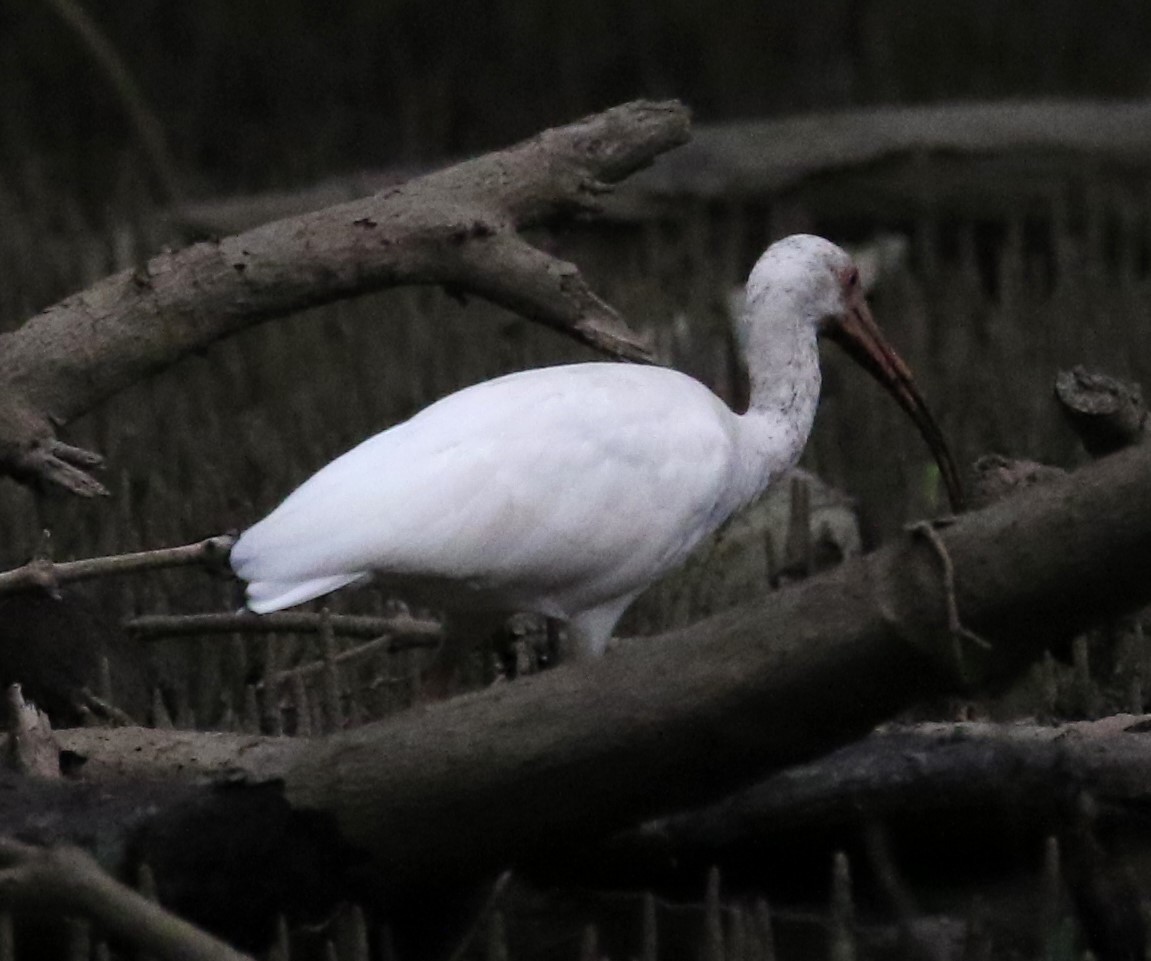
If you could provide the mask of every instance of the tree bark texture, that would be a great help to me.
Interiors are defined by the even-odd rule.
[[[688,113],[679,103],[634,102],[541,134],[520,144],[393,187],[371,197],[257,227],[241,234],[159,255],[136,269],[118,273],[52,306],[0,339],[0,469],[22,479],[58,484],[85,495],[103,491],[86,472],[99,458],[58,443],[54,430],[126,386],[170,365],[182,356],[262,321],[331,301],[402,284],[437,284],[483,297],[607,351],[637,360],[647,356],[616,312],[590,290],[576,268],[528,244],[518,232],[578,213],[594,212],[612,185],[688,138]]]
[[[629,647],[592,665],[565,667],[320,739],[284,739],[132,729],[59,732],[61,746],[87,759],[82,768],[88,779],[222,777],[250,782],[280,781],[290,808],[331,817],[345,842],[382,866],[385,890],[472,877],[548,855],[649,819],[713,801],[782,768],[809,760],[852,740],[918,700],[1015,672],[1056,640],[1151,600],[1151,449],[1140,446],[1091,465],[1065,479],[1014,496],[938,531],[938,541],[914,531],[888,548],[689,628]],[[966,634],[953,633],[956,609]],[[954,606],[948,603],[948,567]]]
[[[1045,837],[1062,833],[1072,821],[1081,793],[1090,793],[1098,821],[1112,830],[1146,832],[1146,807],[1151,798],[1151,717],[1119,714],[1102,720],[1049,726],[1027,723],[936,723],[888,727],[808,763],[788,768],[711,806],[654,821],[577,854],[580,880],[603,883],[626,876],[639,885],[660,886],[674,872],[701,874],[714,864],[730,865],[735,858],[773,861],[771,850],[795,846],[798,839],[834,851],[875,824],[885,825],[889,838],[931,839],[919,854],[924,863],[966,857],[985,863],[991,849],[1005,843],[1014,851],[1028,847],[1032,861],[1039,856]],[[572,870],[571,860],[555,869],[562,875]],[[984,845],[972,844],[972,834],[983,837]]]
[[[1144,442],[1147,436],[1147,412],[1140,385],[1078,366],[1058,374],[1055,381],[1055,395],[1064,416],[1079,437],[1088,453],[1095,457],[1107,455],[1132,444]]]

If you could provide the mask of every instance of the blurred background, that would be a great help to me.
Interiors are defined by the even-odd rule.
[[[338,169],[429,162],[504,145],[544,128],[637,97],[680,97],[704,123],[875,104],[1014,97],[1141,97],[1151,82],[1151,10],[1137,0],[1094,4],[1084,0],[968,0],[946,4],[919,4],[898,0],[733,0],[716,9],[690,0],[655,0],[537,3],[532,0],[461,0],[455,3],[349,2],[325,8],[299,0],[237,4],[211,0],[174,6],[150,0],[126,4],[94,0],[82,4],[142,89],[189,184],[213,193],[306,183]],[[5,169],[33,164],[56,190],[67,191],[92,218],[99,218],[139,161],[139,146],[106,77],[59,15],[62,4],[12,0],[0,12],[0,128]]]
[[[538,238],[577,262],[636,328],[652,336],[665,360],[686,368],[729,398],[739,394],[731,362],[730,297],[768,241],[796,229],[816,230],[876,261],[875,313],[914,370],[963,466],[992,451],[1071,467],[1085,458],[1050,399],[1054,373],[1079,363],[1143,382],[1151,371],[1151,228],[1148,187],[1151,147],[1127,141],[1108,104],[1146,98],[1151,88],[1151,6],[1139,0],[958,0],[948,4],[884,0],[732,0],[722,5],[674,0],[387,2],[221,2],[8,0],[0,6],[0,327],[9,330],[54,301],[156,252],[259,220],[260,197],[292,198],[322,181],[352,195],[373,177],[396,180],[637,97],[683,99],[701,130],[726,130],[723,150],[652,170],[645,202],[603,224],[582,224]],[[49,527],[57,558],[173,545],[251,523],[329,458],[453,389],[517,368],[591,357],[587,351],[494,307],[421,288],[373,295],[253,329],[135,387],[64,431],[65,438],[106,454],[112,499],[96,503],[37,496],[6,481],[0,489],[0,567],[23,563]],[[829,354],[822,407],[804,464],[857,508],[863,544],[873,546],[908,520],[943,510],[937,476],[916,434],[874,385]],[[1098,129],[1080,115],[1065,147],[1059,109],[1038,114],[1046,140],[1014,143],[1001,122],[987,149],[955,149],[938,114],[919,114],[897,146],[857,162],[815,164],[784,179],[735,175],[791,135],[848,155],[872,108],[1006,101],[1074,101],[1100,109]],[[260,658],[303,659],[310,640],[272,650],[241,638],[157,647],[156,667],[189,725],[230,719]],[[92,601],[110,625],[144,614],[232,610],[240,601],[236,585],[185,571],[101,584]],[[395,679],[367,712],[378,715],[410,701],[404,657],[382,669]],[[828,113],[863,116],[862,124],[787,126],[795,116]],[[333,600],[336,610],[385,611],[385,601],[366,592]],[[634,630],[675,620],[650,609],[632,621]],[[884,130],[899,132],[902,114],[885,112]]]

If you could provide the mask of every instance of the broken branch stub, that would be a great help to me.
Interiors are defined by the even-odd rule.
[[[1059,371],[1055,381],[1055,393],[1061,410],[1088,452],[1094,457],[1104,456],[1141,441],[1147,433],[1147,412],[1140,386],[1099,372],[1089,371],[1080,365],[1068,371]]]
[[[436,284],[478,295],[607,352],[633,360],[650,360],[648,352],[610,306],[592,292],[576,267],[528,245],[518,231],[598,208],[601,196],[613,184],[689,138],[689,113],[680,103],[636,101],[541,134],[522,143],[390,188],[372,196],[256,227],[241,234],[158,255],[143,266],[111,276],[46,309],[0,340],[0,471],[27,482],[58,486],[85,495],[104,491],[88,473],[98,456],[57,442],[55,429],[138,380],[164,369],[183,356],[259,323],[313,306],[395,286]]]

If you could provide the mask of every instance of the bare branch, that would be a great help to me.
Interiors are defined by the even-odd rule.
[[[340,833],[321,842],[373,858],[383,895],[491,875],[510,866],[526,870],[558,848],[577,848],[638,823],[709,802],[857,738],[919,699],[964,689],[964,674],[1011,675],[1051,644],[1101,619],[1145,604],[1151,593],[1151,446],[1141,445],[956,520],[930,540],[919,534],[684,630],[631,645],[590,665],[572,665],[324,737],[292,738],[126,728],[57,731],[60,747],[84,759],[80,779],[39,784],[28,778],[0,795],[0,820],[13,831],[43,829],[45,810],[74,811],[77,796],[104,806],[101,842],[119,851],[150,827],[146,818],[115,816],[124,810],[168,813],[175,836],[203,848],[203,837],[185,829],[189,812],[237,832],[232,815],[204,818],[205,804],[254,806],[260,825],[293,816]],[[991,648],[972,647],[958,665],[952,647],[956,622],[990,640]],[[1133,727],[1119,746],[1145,773],[1149,756],[1142,727]],[[1048,800],[1038,776],[1024,783],[1027,802]],[[1071,751],[1069,737],[1034,754]],[[58,833],[77,830],[65,816],[50,823]],[[229,783],[227,792],[208,788],[208,779]]]
[[[690,858],[701,866],[718,862],[727,852],[749,844],[787,843],[801,832],[820,832],[832,837],[847,827],[862,829],[879,822],[896,831],[910,820],[933,822],[940,838],[978,816],[985,823],[995,815],[1016,826],[1026,821],[1040,837],[1061,826],[1082,785],[1089,786],[1103,813],[1112,820],[1128,816],[1151,800],[1150,717],[1125,715],[1095,721],[1048,726],[1027,722],[1005,724],[978,722],[893,725],[816,760],[787,769],[714,805],[656,821],[612,841],[613,857],[629,860],[629,852],[644,851],[643,861],[672,864]],[[603,852],[588,851],[589,864],[603,857]]]
[[[0,336],[0,471],[84,493],[99,492],[96,482],[75,476],[93,454],[53,446],[56,428],[120,390],[184,356],[257,323],[323,303],[404,284],[434,284],[478,294],[618,356],[644,361],[650,356],[610,307],[592,294],[574,267],[530,249],[517,235],[520,230],[596,208],[606,188],[688,138],[688,113],[679,103],[634,102],[542,134],[520,144],[396,186],[370,197],[257,227],[242,234],[155,257],[141,268],[121,272],[39,313],[14,332]]]
[[[251,961],[250,957],[239,952],[113,879],[85,852],[73,847],[43,848],[0,837],[0,900],[88,916],[110,934],[125,940],[140,950],[165,961]]]
[[[102,465],[102,458],[97,454],[62,443],[54,436],[55,426],[43,412],[34,410],[16,388],[0,382],[0,469],[33,488],[58,487],[81,496],[107,495],[106,489],[87,472]]]
[[[85,717],[85,723],[110,725],[111,726],[131,726],[139,723],[138,719],[132,717],[106,699],[95,694],[84,686],[76,692],[75,698],[80,709],[86,712]]]
[[[236,613],[212,613],[181,615],[147,615],[134,618],[125,623],[125,629],[140,640],[156,640],[169,637],[243,633],[252,634],[275,633],[318,633],[321,629],[321,614],[291,611],[259,615],[245,611]],[[388,617],[330,614],[332,632],[338,636],[373,639],[386,638],[393,650],[436,646],[443,629],[437,620],[415,618],[405,614]]]
[[[234,539],[227,535],[219,535],[197,543],[170,548],[55,563],[45,558],[36,558],[18,568],[0,573],[0,595],[32,590],[55,590],[57,584],[100,577],[183,566],[200,565],[211,568],[219,568],[226,560]]]
[[[394,653],[415,648],[432,648],[438,646],[441,639],[429,636],[425,637],[399,638],[384,636],[355,647],[336,652],[329,660],[312,661],[295,668],[279,671],[262,681],[258,686],[263,687],[269,684],[275,686],[324,672],[331,663],[342,663],[380,652]]]
[[[1140,386],[1097,372],[1091,372],[1078,365],[1071,370],[1058,372],[1055,382],[1055,394],[1063,413],[1089,453],[1096,457],[1112,453],[1134,443],[1143,442],[1147,433],[1147,412]]]
[[[617,312],[590,289],[576,266],[556,258],[529,244],[516,234],[498,234],[485,243],[471,244],[462,256],[472,289],[489,299],[548,326],[574,334],[578,339],[607,353],[635,360],[648,360],[649,346],[638,342]],[[492,261],[500,262],[504,268],[496,273],[490,270]]]
[[[959,519],[937,532],[936,544],[911,533],[897,543],[683,630],[629,645],[596,663],[569,666],[325,737],[293,739],[128,729],[57,732],[60,745],[85,757],[90,775],[193,777],[242,770],[250,781],[279,780],[292,807],[331,814],[350,844],[377,857],[396,886],[475,875],[534,860],[547,845],[578,845],[646,819],[711,801],[781,768],[811,759],[860,736],[918,700],[968,688],[968,677],[1009,678],[1053,643],[1107,617],[1142,606],[1151,596],[1151,446],[1140,445]],[[955,658],[952,615],[992,646],[971,645]],[[950,558],[950,584],[941,572],[940,550]]]

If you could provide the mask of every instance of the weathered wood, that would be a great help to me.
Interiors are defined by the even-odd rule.
[[[857,737],[917,700],[1018,670],[1054,641],[1151,599],[1151,448],[1141,446],[1090,465],[1075,475],[1008,499],[936,531],[937,541],[918,531],[873,554],[689,628],[632,645],[591,665],[565,667],[331,736],[293,739],[131,729],[58,731],[60,745],[86,758],[85,776],[144,778],[239,774],[247,781],[280,780],[291,808],[331,816],[346,842],[371,856],[386,874],[382,889],[466,879],[594,839],[646,819],[712,801],[781,768],[818,756]],[[949,622],[956,611],[967,634],[953,634]],[[945,556],[954,575],[951,585],[943,576]]]
[[[990,835],[995,825],[1010,826],[1018,842],[1025,831],[1037,853],[1045,837],[1065,831],[1080,791],[1089,790],[1099,817],[1111,829],[1144,830],[1143,810],[1151,799],[1151,716],[1118,715],[1101,720],[1046,726],[1030,723],[934,723],[888,727],[809,763],[793,766],[714,805],[654,821],[582,853],[580,863],[606,880],[620,864],[629,864],[633,877],[646,866],[651,873],[639,876],[639,884],[660,884],[659,868],[702,870],[752,850],[761,858],[775,846],[786,848],[801,836],[813,841],[822,837],[829,846],[861,833],[871,824],[884,824],[895,838],[906,831],[929,832],[934,839],[923,859],[954,858],[949,838],[966,845],[972,824]],[[972,858],[985,857],[984,851],[971,851]]]
[[[246,949],[257,950],[268,946],[278,915],[313,918],[326,916],[341,899],[354,896],[349,882],[358,860],[341,841],[329,818],[290,809],[276,783],[231,787],[223,776],[215,786],[199,780],[36,779],[0,771],[0,850],[7,836],[50,849],[80,844],[97,857],[101,867],[123,881],[132,882],[146,864],[163,907]],[[56,732],[66,744],[68,731]],[[32,902],[36,892],[28,892],[25,900]],[[81,760],[70,756],[73,768]]]
[[[520,144],[405,183],[370,197],[257,227],[242,234],[159,255],[138,268],[122,272],[52,306],[0,339],[0,470],[24,480],[59,485],[83,495],[104,492],[87,472],[100,458],[56,441],[55,429],[130,384],[170,365],[181,357],[258,323],[308,307],[402,284],[437,284],[485,298],[616,355],[643,360],[647,355],[615,310],[593,293],[575,267],[528,244],[519,231],[597,208],[612,185],[688,138],[688,113],[679,103],[634,102],[542,134]]]
[[[1061,410],[1089,453],[1095,457],[1107,455],[1135,443],[1143,442],[1147,436],[1147,412],[1140,385],[1079,367],[1059,372],[1055,382],[1055,394]]]
[[[88,853],[74,847],[39,847],[0,837],[0,900],[41,910],[49,907],[62,915],[87,917],[97,922],[103,931],[162,961],[252,961],[249,957],[166,910],[140,893],[114,879],[101,869]]]

